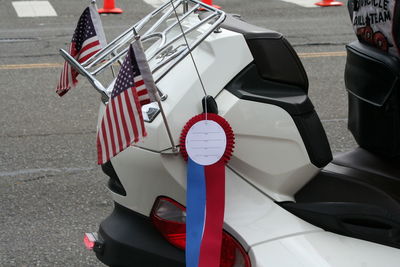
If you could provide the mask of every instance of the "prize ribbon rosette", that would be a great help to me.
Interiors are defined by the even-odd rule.
[[[180,150],[182,155],[187,162],[187,204],[186,231],[187,235],[186,240],[186,267],[218,267],[220,264],[220,260],[223,226],[225,199],[225,165],[229,160],[233,152],[234,142],[234,134],[229,124],[224,118],[212,113],[204,113],[191,118],[184,127],[181,134],[180,143]]]

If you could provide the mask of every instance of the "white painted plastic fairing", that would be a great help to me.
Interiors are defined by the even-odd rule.
[[[279,206],[271,199],[240,177],[230,169],[226,167],[226,189],[225,228],[239,240],[247,249],[257,244],[282,237],[309,232],[322,231],[322,230],[294,216]],[[112,163],[121,182],[127,192],[127,196],[122,196],[113,193],[114,200],[120,204],[147,216],[149,215],[155,200],[158,196],[168,196],[185,205],[186,179],[186,163],[180,155],[155,153],[135,147],[131,147],[112,159]]]
[[[271,266],[288,267],[362,267],[366,266],[375,267],[394,267],[400,260],[400,250],[360,240],[342,236],[326,232],[300,219],[283,209],[263,193],[240,177],[232,169],[226,168],[226,203],[224,228],[236,238],[249,253],[253,267],[267,267]],[[125,197],[114,194],[114,199],[124,206],[148,216],[156,196],[165,195],[173,198],[185,205],[186,171],[186,164],[179,155],[163,155],[131,146],[126,153],[124,151],[112,160],[114,166],[121,181],[127,192],[127,196]]]
[[[226,170],[226,191],[225,223],[224,228],[245,246],[246,251],[250,247],[265,242],[289,236],[303,233],[318,232],[322,230],[298,218],[279,206],[271,199],[240,177],[228,167]]]
[[[192,53],[208,95],[215,96],[222,90],[225,85],[253,60],[253,58],[244,38],[241,34],[222,29],[220,33],[213,33],[202,42]],[[202,88],[191,58],[188,56],[178,64],[163,78],[157,84],[158,88],[164,93],[168,95],[167,99],[161,102],[164,110],[174,139],[175,144],[178,144],[181,131],[183,127],[190,118],[202,112],[202,108],[201,101],[204,96],[204,92]],[[166,131],[162,116],[158,115],[151,123],[145,123],[146,130],[148,135],[137,143],[136,146],[156,151],[161,151],[171,147],[171,144]],[[99,119],[102,117],[104,110],[100,108]]]
[[[220,114],[228,120],[235,134],[235,149],[229,166],[256,187],[263,192],[276,200],[284,200],[291,199],[294,193],[314,176],[318,169],[310,163],[305,147],[294,123],[289,115],[283,110],[275,106],[247,101],[239,99],[224,90],[216,99],[220,107]],[[147,215],[156,197],[160,195],[167,195],[183,203],[185,197],[186,177],[185,164],[179,155],[170,155],[157,153],[136,147],[130,147],[112,159],[113,165],[128,195],[124,197],[115,194],[114,199],[123,205],[143,214]],[[253,116],[248,116],[245,114],[253,114]],[[248,128],[252,126],[252,132]]]
[[[250,254],[253,267],[389,267],[400,266],[400,250],[368,242],[329,233],[302,220],[280,207],[275,201],[292,200],[293,194],[309,181],[319,170],[311,163],[302,139],[292,118],[286,111],[276,106],[239,99],[222,88],[253,60],[243,36],[223,29],[221,33],[213,33],[199,46],[193,52],[208,94],[216,97],[220,114],[230,123],[235,135],[235,149],[226,171],[226,199],[224,228],[238,240]],[[147,137],[137,144],[126,149],[110,160],[127,194],[123,196],[110,192],[116,202],[136,212],[149,216],[153,204],[158,196],[168,196],[185,205],[186,195],[186,163],[179,154],[164,154],[159,152],[171,146],[160,114],[152,123],[146,123]],[[204,95],[190,57],[186,57],[159,82],[158,86],[162,92],[168,94],[168,98],[162,103],[171,128],[174,141],[178,144],[182,128],[190,118],[202,112],[201,101]],[[105,110],[102,103],[99,109],[99,122]]]
[[[246,66],[253,60],[252,56],[242,35],[225,30],[221,32],[210,35],[202,44],[193,51],[193,54],[208,95],[215,96],[222,90],[224,86]],[[183,127],[190,118],[202,112],[202,108],[201,101],[204,96],[204,93],[192,62],[190,56],[188,56],[169,72],[157,85],[162,92],[167,94],[168,98],[162,102],[175,142],[178,144],[181,131]],[[159,151],[171,147],[161,115],[158,115],[152,123],[146,123],[145,125],[148,136],[136,145],[144,148]]]
[[[278,201],[293,200],[293,195],[313,177],[319,171],[311,162],[302,139],[296,126],[291,116],[283,109],[274,105],[239,99],[227,91],[223,91],[216,100],[220,109],[220,114],[225,117],[230,124],[235,135],[235,150],[229,165],[242,176],[261,190]]]
[[[318,232],[292,236],[265,243],[252,247],[249,253],[253,267],[269,267],[273,266],[286,267],[396,267],[400,266],[400,250],[395,248],[385,246],[357,239],[342,236],[327,232]]]
[[[111,192],[115,201],[128,208],[147,216],[149,216],[152,207],[156,198],[162,195],[170,197],[185,205],[186,179],[186,171],[185,166],[186,164],[180,155],[168,154],[163,155],[136,147],[132,146],[119,154],[115,157],[111,159],[112,164],[122,184],[126,191],[127,195],[123,196]]]

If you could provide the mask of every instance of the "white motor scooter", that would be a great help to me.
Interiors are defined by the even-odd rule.
[[[185,266],[184,248],[185,236],[186,163],[180,155],[178,143],[182,128],[190,118],[203,112],[205,102],[208,112],[217,113],[229,122],[235,134],[235,150],[226,168],[226,191],[224,229],[220,267],[246,267],[277,266],[281,267],[400,266],[400,156],[399,61],[357,41],[348,45],[345,79],[349,95],[349,127],[361,147],[333,159],[325,132],[308,96],[308,80],[300,60],[288,41],[279,33],[252,25],[196,0],[177,0],[167,3],[138,22],[82,66],[64,52],[63,56],[102,93],[104,103],[113,87],[113,82],[107,89],[100,84],[95,76],[126,54],[126,47],[133,39],[133,27],[141,36],[146,48],[146,54],[162,98],[163,117],[157,104],[151,104],[143,108],[148,136],[101,166],[109,178],[108,186],[115,203],[114,212],[101,223],[98,232],[87,234],[85,239],[100,261],[109,266]],[[105,105],[101,102],[98,120],[102,118]],[[205,98],[199,75],[209,98]],[[174,6],[179,12],[179,22],[175,16]],[[101,65],[96,71],[89,70],[96,65]],[[191,57],[196,63],[198,76]]]

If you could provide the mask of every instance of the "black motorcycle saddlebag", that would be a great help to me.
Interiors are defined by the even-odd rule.
[[[346,46],[347,52],[347,58],[345,72],[345,84],[348,91],[349,109],[348,126],[359,146],[371,152],[379,154],[386,157],[391,157],[400,156],[400,100],[399,93],[400,61],[396,58],[385,53],[377,49],[360,43],[361,42],[355,41]]]

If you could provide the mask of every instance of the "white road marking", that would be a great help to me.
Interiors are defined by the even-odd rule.
[[[143,1],[150,5],[154,7],[155,8],[157,8],[164,4],[167,1],[165,0],[145,0]]]
[[[57,16],[57,14],[52,5],[47,1],[13,1],[12,4],[17,13],[18,17],[42,17]]]
[[[57,173],[71,173],[76,172],[89,171],[97,169],[99,167],[84,167],[70,168],[64,167],[66,168],[49,168],[29,169],[24,169],[6,172],[0,172],[0,177],[14,176],[27,175],[42,173],[50,172]]]
[[[322,0],[283,0],[281,1],[292,3],[300,6],[309,8],[318,7],[318,6],[314,4],[318,2]]]
[[[304,7],[311,8],[318,7],[315,3],[320,1],[322,0],[282,0],[282,1],[291,3]],[[167,1],[168,0],[142,0],[155,8],[157,8],[159,7]]]

